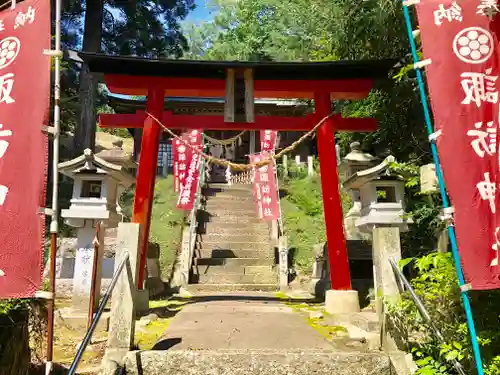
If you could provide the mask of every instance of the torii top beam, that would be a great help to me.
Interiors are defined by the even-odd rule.
[[[228,69],[241,70],[252,69],[254,85],[254,98],[279,98],[312,99],[315,92],[329,92],[332,99],[361,99],[366,97],[371,89],[374,81],[387,78],[388,72],[396,63],[395,59],[354,61],[312,62],[240,62],[220,61],[158,60],[135,57],[113,56],[97,53],[78,52],[80,61],[86,63],[91,73],[103,75],[102,80],[111,92],[125,95],[146,96],[150,87],[164,87],[164,96],[179,97],[225,97],[226,77]]]

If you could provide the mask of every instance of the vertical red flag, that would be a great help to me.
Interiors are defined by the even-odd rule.
[[[182,160],[179,159],[179,167],[180,193],[177,205],[177,208],[185,210],[193,210],[197,190],[201,163],[201,155],[196,151],[202,151],[202,138],[201,140],[202,131],[194,129],[187,133],[183,134],[182,138],[190,147],[187,146],[181,142],[181,149],[185,158]]]
[[[50,58],[44,54],[44,49],[50,49],[50,2],[45,0],[25,0],[14,8],[0,12],[0,245],[0,298],[21,297],[32,297],[41,285],[43,261],[44,226],[45,216],[39,213],[41,207],[45,207],[45,197],[47,166],[47,137],[42,131],[42,125],[46,125],[50,94]]]
[[[275,149],[276,140],[278,131],[266,130],[262,130],[261,129],[260,134],[261,152],[266,152],[271,151]]]
[[[458,246],[466,279],[473,289],[493,289],[500,287],[500,273],[498,250],[500,243],[497,193],[498,160],[497,131],[499,124],[499,49],[498,41],[499,11],[496,1],[491,2],[475,0],[454,1],[448,0],[425,0],[416,5],[419,19],[425,61],[430,64],[425,67],[435,124],[435,135],[446,184],[455,213],[454,217]]]
[[[277,187],[274,170],[272,163],[259,168],[255,171],[254,184],[254,194],[256,198],[257,210],[259,218],[265,220],[271,221],[272,220],[276,220],[280,217]],[[253,164],[269,158],[271,155],[264,153],[249,155],[250,161]]]

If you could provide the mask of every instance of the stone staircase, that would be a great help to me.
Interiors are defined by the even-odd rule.
[[[205,210],[201,212],[198,219],[200,223],[198,231],[199,237],[192,271],[190,288],[199,291],[235,291],[239,290],[268,291],[277,290],[278,282],[275,267],[275,258],[274,249],[270,241],[268,224],[257,218],[251,185],[236,185],[218,184],[214,183],[203,189],[205,200]]]

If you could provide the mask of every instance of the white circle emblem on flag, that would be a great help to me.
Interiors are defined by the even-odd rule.
[[[0,41],[0,70],[6,67],[12,63],[18,55],[21,45],[20,40],[15,37],[7,37]]]
[[[472,64],[479,64],[488,60],[492,55],[494,48],[493,38],[488,31],[479,27],[469,27],[459,32],[455,37],[453,43],[453,50],[458,58],[464,62]]]

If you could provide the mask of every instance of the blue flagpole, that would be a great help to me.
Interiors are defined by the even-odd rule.
[[[454,226],[452,220],[449,221],[448,232],[454,261],[461,291],[461,295],[467,319],[467,323],[471,339],[473,353],[478,375],[484,375],[483,365],[474,321],[468,291],[468,286],[465,281],[459,255],[458,248]],[[415,67],[419,88],[420,96],[423,108],[426,127],[428,132],[431,145],[432,156],[436,167],[436,173],[439,183],[439,187],[445,212],[452,212],[446,191],[445,182],[443,176],[435,141],[435,137],[425,90],[425,86],[421,70]],[[413,35],[413,31],[408,6],[403,2],[403,10],[414,64],[418,63],[419,59],[417,53],[417,49]]]

